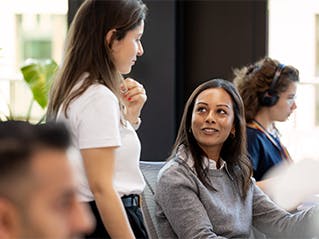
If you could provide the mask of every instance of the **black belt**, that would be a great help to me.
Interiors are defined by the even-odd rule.
[[[125,208],[126,207],[130,207],[139,206],[137,207],[141,206],[139,204],[140,199],[139,201],[139,195],[135,194],[130,194],[132,195],[126,195],[122,197],[121,198],[122,202]]]

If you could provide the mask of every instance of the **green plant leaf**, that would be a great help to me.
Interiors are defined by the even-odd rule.
[[[27,59],[24,64],[20,69],[23,75],[24,80],[27,84],[31,90],[33,95],[34,100],[44,109],[46,108],[48,101],[48,94],[52,81],[52,80],[55,75],[58,68],[57,64],[54,60],[50,59],[41,60],[33,59]]]

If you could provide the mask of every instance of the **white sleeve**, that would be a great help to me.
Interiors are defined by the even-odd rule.
[[[120,114],[119,103],[115,95],[107,88],[103,86],[97,86],[90,89],[82,95],[82,99],[79,103],[80,105],[77,109],[77,125],[78,143],[80,149],[91,148],[119,146],[121,146],[120,129]]]

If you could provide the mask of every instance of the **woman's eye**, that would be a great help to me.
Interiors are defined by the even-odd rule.
[[[206,109],[203,107],[199,107],[198,109],[197,107],[197,112],[206,112]]]
[[[289,95],[288,100],[295,100],[296,98],[296,96],[290,96]]]
[[[56,203],[56,207],[58,210],[65,211],[69,211],[72,206],[72,201],[68,199],[69,200],[60,200],[60,201]]]
[[[295,102],[296,98],[296,96],[289,96],[287,100],[287,102],[290,106],[291,105]]]
[[[226,111],[222,109],[219,109],[216,111],[220,114],[227,114],[227,112]]]

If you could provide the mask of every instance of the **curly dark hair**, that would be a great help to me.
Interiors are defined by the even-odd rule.
[[[255,63],[248,66],[245,66],[240,69],[235,69],[234,72],[235,77],[234,77],[233,81],[237,88],[244,102],[245,110],[246,122],[249,123],[254,119],[256,115],[263,106],[261,103],[261,98],[267,90],[269,90],[275,75],[278,69],[282,67],[279,77],[272,89],[277,95],[287,90],[291,82],[299,82],[299,71],[291,65],[283,66],[276,60],[272,59],[268,57],[266,57],[261,60]]]

